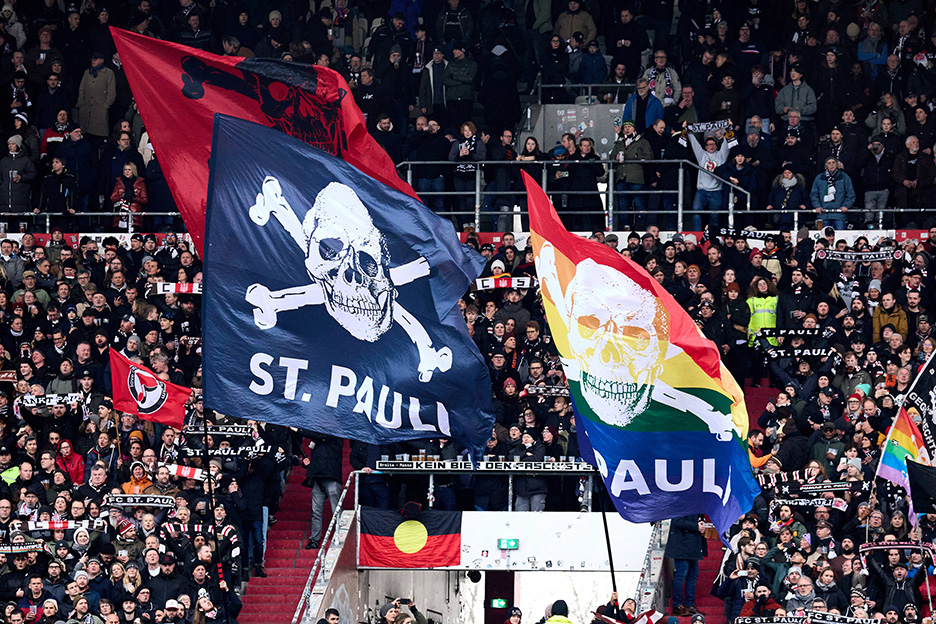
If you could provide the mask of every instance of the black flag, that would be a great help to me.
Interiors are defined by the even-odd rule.
[[[912,461],[908,458],[906,462],[908,473],[913,509],[916,514],[936,513],[936,468]]]

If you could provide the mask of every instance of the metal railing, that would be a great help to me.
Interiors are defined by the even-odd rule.
[[[654,523],[650,541],[645,557],[638,583],[638,613],[642,613],[658,607],[665,612],[665,600],[663,600],[662,583],[662,562],[667,542],[671,520],[663,520]]]
[[[664,209],[645,209],[639,213],[631,211],[617,211],[616,198],[620,196],[638,195],[647,197],[655,195],[676,195],[676,229],[681,232],[684,228],[685,204],[687,199],[686,170],[704,172],[719,180],[728,189],[727,210],[707,210],[703,213],[690,213],[694,215],[727,215],[729,227],[734,227],[735,216],[734,199],[736,193],[746,196],[747,206],[751,206],[751,193],[746,189],[703,169],[693,161],[659,159],[624,161],[604,159],[586,161],[527,160],[523,161],[475,161],[473,197],[474,211],[458,210],[436,211],[442,216],[454,217],[463,216],[473,216],[475,231],[482,231],[481,224],[483,214],[494,219],[515,216],[528,216],[528,211],[517,205],[507,212],[485,209],[484,198],[500,196],[524,196],[523,190],[487,190],[484,180],[484,166],[540,168],[540,187],[551,196],[600,196],[604,210],[566,210],[556,206],[559,216],[585,216],[604,215],[604,229],[614,230],[616,217],[637,217],[641,215],[672,215],[672,211]],[[649,187],[641,190],[616,190],[614,165],[670,165],[678,167],[677,188],[660,190]],[[598,184],[596,191],[573,191],[550,188],[550,175],[565,166],[587,165],[601,164],[605,170],[602,176],[596,176],[596,185],[599,179],[605,179],[603,192]],[[454,171],[454,167],[463,163],[448,161],[404,161],[398,165],[398,169],[404,169],[406,181],[412,186],[418,176],[414,175],[413,167],[432,166]],[[464,198],[466,193],[457,191],[425,191],[419,195],[428,206],[432,197],[449,197]],[[745,213],[783,214],[792,212],[796,221],[798,210],[744,210]]]
[[[580,509],[592,512],[592,492],[594,488],[594,477],[598,470],[583,462],[572,459],[540,462],[562,470],[551,470],[522,466],[518,458],[506,463],[504,457],[497,461],[492,458],[483,460],[478,466],[472,466],[470,462],[428,462],[429,466],[422,467],[423,462],[406,460],[399,462],[378,462],[378,469],[371,474],[408,474],[428,477],[427,499],[429,508],[434,507],[435,475],[449,475],[470,474],[475,476],[506,477],[508,482],[508,511],[514,511],[514,478],[533,475],[544,477],[581,477],[585,482],[580,484]],[[398,467],[383,467],[384,463],[389,464],[398,463]],[[445,469],[440,466],[448,464]]]
[[[87,220],[89,225],[97,218],[120,216],[126,216],[128,221],[126,232],[131,235],[134,231],[133,218],[154,217],[169,217],[178,218],[182,215],[178,212],[153,212],[149,211],[139,212],[115,211],[106,212],[94,211],[78,212],[66,215],[61,213],[5,212],[0,212],[0,233],[15,231],[23,232],[32,231],[40,224],[44,224],[46,232],[51,232],[52,222],[67,219],[73,222]],[[16,224],[17,228],[10,228],[3,219],[10,219],[10,224]],[[106,227],[107,232],[115,232],[119,229],[112,227]]]
[[[357,509],[357,475],[364,473],[360,471],[352,471],[349,475],[339,497],[336,508],[332,510],[332,517],[320,543],[320,548],[311,569],[292,619],[292,624],[297,624],[302,616],[311,595],[312,587],[318,573],[321,569],[330,543],[335,533],[340,520],[344,501],[353,480],[355,484],[355,514]]]

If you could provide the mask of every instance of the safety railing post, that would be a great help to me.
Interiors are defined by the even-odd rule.
[[[734,188],[731,186],[729,186],[728,205],[728,227],[733,229],[734,225]]]
[[[684,224],[683,219],[683,209],[685,201],[685,197],[684,170],[682,161],[679,162],[678,178],[677,213],[677,230],[682,233]]]
[[[480,232],[481,206],[482,197],[481,192],[481,182],[482,178],[480,165],[478,165],[475,170],[475,215],[474,224],[476,232]]]
[[[605,230],[609,231],[613,230],[614,224],[615,190],[615,183],[614,181],[615,173],[613,165],[608,165],[607,202],[605,213]]]

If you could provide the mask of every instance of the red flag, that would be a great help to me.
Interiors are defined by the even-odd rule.
[[[136,415],[143,419],[167,425],[180,430],[184,422],[186,401],[191,393],[191,389],[180,386],[164,381],[147,369],[132,362],[114,349],[110,349],[110,359],[113,401],[115,409]]]
[[[343,159],[369,176],[418,199],[415,191],[399,177],[391,159],[367,132],[363,114],[357,106],[343,77],[332,69],[268,59],[220,56],[112,28],[113,36],[146,129],[189,232],[200,253],[203,245],[211,136],[214,113],[221,113],[275,128]]]

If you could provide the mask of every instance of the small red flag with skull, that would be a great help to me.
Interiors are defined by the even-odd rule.
[[[133,414],[145,420],[156,422],[178,429],[183,427],[185,415],[185,404],[191,393],[191,389],[174,384],[161,379],[148,369],[138,365],[120,354],[114,349],[110,349],[110,365],[114,408],[120,411]]]
[[[215,113],[221,113],[274,128],[342,159],[369,176],[418,200],[415,191],[399,176],[391,159],[367,132],[364,115],[355,103],[348,84],[338,72],[327,68],[272,59],[222,56],[112,28],[112,34],[131,88],[157,158],[187,227],[199,252],[203,244],[212,125]]]

